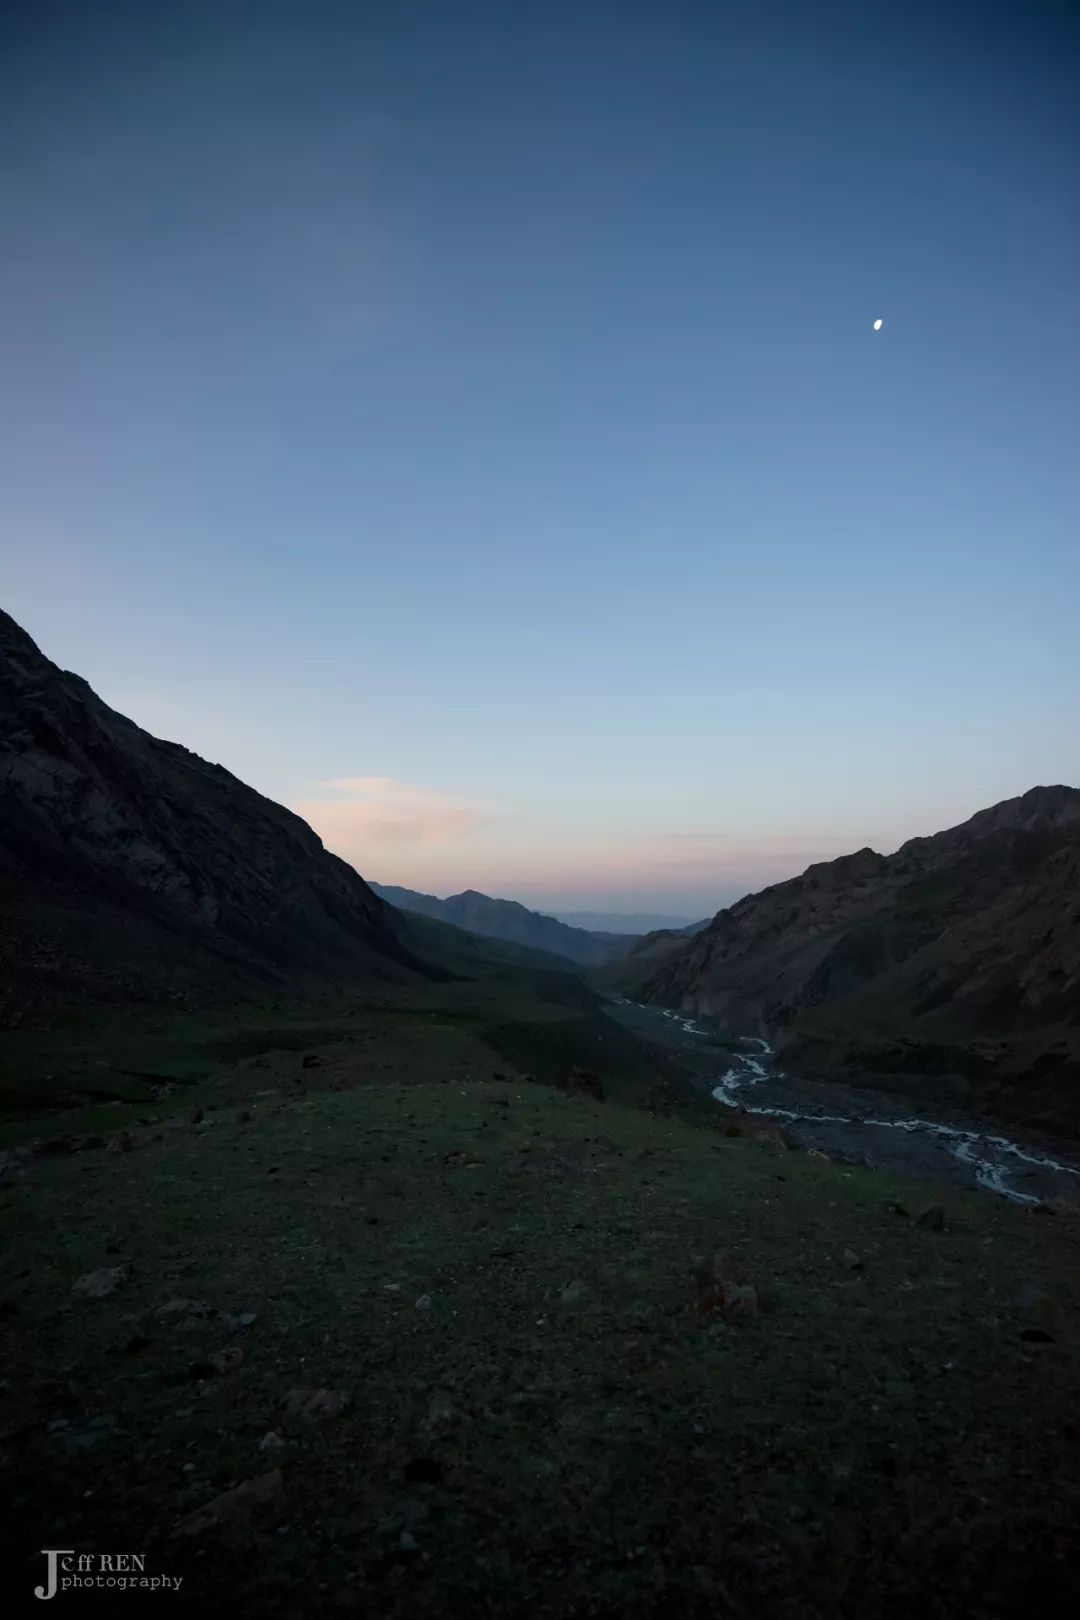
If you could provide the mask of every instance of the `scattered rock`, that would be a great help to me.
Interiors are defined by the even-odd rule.
[[[760,1308],[756,1288],[741,1281],[733,1264],[727,1256],[717,1253],[704,1262],[697,1272],[697,1305],[699,1313],[703,1315],[715,1310],[732,1314],[757,1315]]]
[[[432,1309],[432,1297],[428,1294],[423,1294],[416,1299],[415,1306],[416,1310],[426,1311]]]
[[[432,1398],[424,1425],[425,1430],[432,1436],[448,1436],[471,1422],[470,1416],[458,1402],[446,1391],[441,1391]]]
[[[227,1491],[179,1521],[174,1530],[175,1535],[196,1535],[216,1526],[241,1527],[251,1524],[254,1520],[272,1517],[283,1496],[283,1478],[280,1468],[255,1477]]]
[[[584,1302],[588,1295],[588,1290],[585,1284],[580,1280],[574,1280],[561,1290],[559,1298],[560,1305],[565,1308],[576,1308]]]
[[[131,1276],[131,1266],[124,1264],[115,1267],[103,1268],[84,1275],[73,1284],[72,1293],[85,1298],[106,1298],[125,1286]]]
[[[756,1289],[751,1285],[724,1283],[722,1290],[722,1308],[726,1313],[756,1316],[759,1311],[759,1302]]]
[[[234,1370],[242,1364],[244,1358],[242,1349],[238,1346],[230,1346],[215,1354],[211,1359],[220,1374]]]
[[[306,1421],[331,1420],[341,1415],[349,1406],[351,1398],[349,1391],[342,1390],[295,1388],[286,1395],[282,1404],[288,1416],[301,1418]]]
[[[227,1326],[238,1328],[246,1328],[255,1322],[257,1318],[257,1313],[249,1311],[235,1313],[226,1313],[222,1319]]]
[[[132,1151],[136,1145],[136,1138],[130,1130],[123,1129],[111,1136],[107,1144],[106,1151],[114,1153],[124,1153]]]
[[[857,1270],[862,1269],[863,1263],[859,1255],[852,1248],[845,1248],[842,1257],[845,1268],[849,1270]]]
[[[21,1176],[32,1159],[32,1152],[26,1147],[17,1147],[0,1152],[0,1186],[7,1184]]]
[[[604,1101],[604,1092],[601,1080],[595,1072],[572,1066],[558,1074],[555,1080],[556,1089],[589,1096],[598,1101]]]
[[[399,1539],[399,1547],[402,1552],[413,1554],[417,1553],[419,1549],[418,1543],[410,1531],[406,1530],[402,1530]]]
[[[259,1443],[259,1450],[263,1452],[272,1452],[285,1448],[286,1442],[274,1431],[268,1431]]]
[[[936,1232],[944,1231],[946,1223],[946,1213],[943,1205],[936,1203],[927,1206],[918,1213],[914,1220],[915,1227]]]

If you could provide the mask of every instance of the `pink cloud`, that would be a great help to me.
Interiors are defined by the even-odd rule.
[[[484,811],[441,794],[383,777],[354,777],[334,779],[319,785],[328,796],[302,800],[291,807],[315,829],[328,847],[351,861],[361,862],[372,847],[389,844],[449,844],[464,838],[491,819]]]

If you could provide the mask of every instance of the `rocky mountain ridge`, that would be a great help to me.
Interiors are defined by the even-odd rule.
[[[419,958],[399,936],[393,914],[349,865],[327,851],[306,822],[182,746],[157,739],[104,703],[83,679],[52,664],[11,617],[0,611],[0,898],[3,908],[0,955],[9,1013],[72,997],[117,1000],[277,982],[291,986],[344,985],[358,980],[445,977],[442,969]]]
[[[911,839],[890,857],[865,848],[740,900],[687,942],[654,951],[634,988],[645,999],[710,1016],[732,1030],[767,1033],[812,1070],[897,1074],[929,1063],[968,1076],[977,1093],[1045,1116],[1047,1124],[1080,1118],[1080,791],[1059,785],[1034,788],[935,836]]]

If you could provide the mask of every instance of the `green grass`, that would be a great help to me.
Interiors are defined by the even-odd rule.
[[[315,1092],[298,1090],[295,1051],[238,1074],[205,1127],[163,1128],[129,1155],[89,1152],[37,1164],[0,1194],[0,1295],[10,1302],[0,1442],[8,1474],[6,1583],[18,1595],[41,1578],[37,1547],[136,1548],[187,1584],[175,1605],[208,1614],[575,1615],[1006,1616],[1041,1582],[1043,1615],[1075,1598],[1065,1560],[1077,1527],[1077,1231],[1063,1220],[1041,1221],[985,1195],[949,1196],[950,1229],[937,1235],[882,1211],[884,1199],[926,1200],[928,1189],[626,1107],[565,1096],[541,1085],[480,1077],[499,1061],[467,1027],[426,1028],[419,1017],[382,1045],[327,1048]],[[176,1522],[232,1485],[280,1465],[284,1490],[272,1523],[176,1539]],[[700,1259],[721,1249],[760,1291],[761,1315],[727,1322],[697,1317],[693,1277]],[[351,1390],[345,1414],[314,1426],[283,1415],[282,1400],[296,1386]],[[77,1301],[70,1286],[84,1272],[130,1260],[132,1281],[110,1300]],[[1029,1283],[1046,1291],[1047,1344],[1025,1342],[1018,1294]],[[177,1296],[258,1317],[243,1331],[214,1318],[158,1315]],[[244,1356],[233,1372],[192,1383],[187,1366],[235,1344]],[[417,1457],[436,1463],[436,1484],[408,1479]],[[245,1079],[275,1095],[247,1094],[247,1123],[234,1106]],[[258,1449],[268,1430],[286,1442],[273,1456]]]

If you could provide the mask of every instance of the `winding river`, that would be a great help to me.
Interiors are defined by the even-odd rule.
[[[750,1036],[741,1038],[742,1052],[725,1052],[726,1071],[707,1083],[717,1102],[755,1115],[783,1121],[803,1144],[840,1159],[937,1179],[954,1180],[986,1189],[1019,1204],[1036,1205],[1063,1194],[1074,1198],[1080,1191],[1080,1163],[1063,1160],[1057,1153],[995,1133],[975,1121],[950,1123],[912,1116],[877,1096],[872,1103],[848,1087],[799,1080],[780,1071],[768,1040]],[[711,1037],[694,1018],[683,1013],[622,1002],[632,1013],[635,1028],[642,1028],[642,1018],[663,1020],[668,1032],[695,1046]]]

